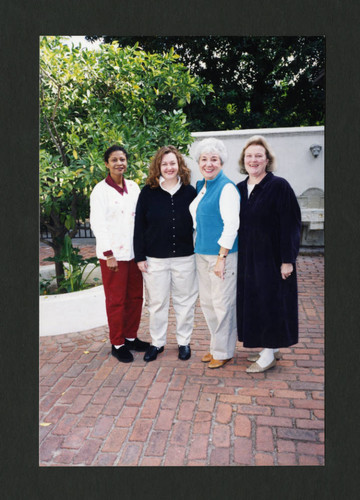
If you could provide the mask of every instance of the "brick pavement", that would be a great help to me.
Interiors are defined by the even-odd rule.
[[[294,465],[324,465],[324,259],[320,256],[302,256],[298,258],[299,290],[300,342],[291,348],[282,349],[283,357],[273,369],[261,374],[245,374],[247,354],[239,342],[233,360],[219,370],[210,370],[200,360],[208,349],[209,335],[200,307],[196,308],[195,328],[192,338],[192,358],[184,362],[177,359],[177,345],[174,337],[175,319],[172,308],[170,314],[167,346],[154,362],[144,363],[142,353],[134,353],[134,363],[122,364],[111,356],[107,327],[71,334],[40,338],[40,466],[179,466]],[[148,314],[144,308],[139,337],[148,341]],[[94,250],[87,247],[86,253]]]

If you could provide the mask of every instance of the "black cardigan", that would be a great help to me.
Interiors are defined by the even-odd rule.
[[[190,185],[182,185],[178,191],[173,195],[171,195],[160,187],[152,189],[147,184],[141,191],[137,204],[135,218],[134,241],[135,262],[146,261],[146,256],[158,258],[163,258],[187,256],[194,254],[193,239],[193,223],[191,215],[189,211],[189,205],[197,195],[195,188]]]

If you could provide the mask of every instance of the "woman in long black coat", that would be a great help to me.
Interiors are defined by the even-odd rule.
[[[298,311],[296,267],[295,263],[299,249],[301,225],[301,212],[294,191],[286,180],[275,176],[272,172],[275,168],[275,158],[265,139],[260,136],[252,136],[244,147],[239,161],[241,173],[247,173],[248,177],[237,185],[240,191],[241,197],[238,263],[237,298],[237,313],[238,339],[243,342],[243,347],[263,347],[262,352],[249,356],[248,360],[253,361],[246,371],[250,373],[262,372],[274,366],[280,357],[279,348],[290,346],[298,342]]]

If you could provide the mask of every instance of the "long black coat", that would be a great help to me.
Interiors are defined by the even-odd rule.
[[[247,186],[248,178],[238,184],[241,196],[241,203],[238,251],[237,310],[238,337],[245,347],[265,347],[270,348],[287,347],[298,342],[298,314],[297,281],[295,261],[299,251],[301,224],[301,212],[294,191],[285,179],[267,173],[264,179],[256,185],[248,199]],[[292,263],[294,267],[292,275],[284,281],[281,276],[280,269],[282,263]]]

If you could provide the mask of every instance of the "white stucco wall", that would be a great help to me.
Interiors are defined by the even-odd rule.
[[[196,140],[191,146],[187,164],[192,172],[192,184],[195,185],[197,180],[201,179],[197,163],[191,158],[194,148],[199,141],[208,137],[215,137],[224,141],[228,151],[228,159],[224,166],[224,173],[237,184],[247,176],[240,174],[238,162],[242,149],[248,139],[253,135],[262,135],[269,143],[275,154],[277,162],[277,169],[275,173],[289,181],[298,197],[309,188],[318,188],[324,190],[324,127],[297,127],[291,128],[257,129],[233,131],[209,132],[197,132],[192,134]],[[319,156],[314,158],[309,148],[313,144],[319,144],[322,148]]]
[[[49,336],[61,334],[77,332],[102,326],[107,324],[107,320],[105,304],[105,298],[103,285],[89,289],[76,292],[54,295],[40,296],[39,301],[40,323],[40,336]]]

